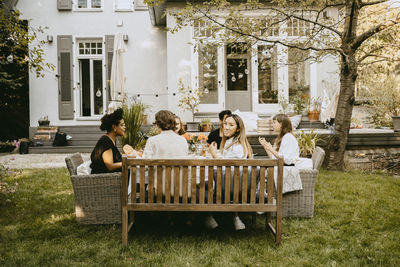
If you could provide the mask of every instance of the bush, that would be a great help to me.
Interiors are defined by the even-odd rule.
[[[382,81],[373,81],[369,82],[368,86],[368,97],[370,101],[370,104],[367,104],[369,112],[371,116],[371,120],[376,126],[381,127],[393,127],[392,116],[400,116],[400,84],[394,75],[390,75]]]
[[[145,111],[147,106],[141,103],[135,103],[129,106],[124,104],[123,108],[123,117],[126,127],[126,133],[121,139],[122,146],[126,144],[130,145],[136,149],[140,149],[144,148],[146,142],[145,136],[141,131],[141,127],[145,118]]]
[[[315,149],[317,142],[321,139],[319,134],[315,133],[313,128],[310,133],[306,133],[302,130],[300,130],[300,131],[296,136],[298,143],[300,152],[300,156],[305,157],[310,157],[313,153]]]

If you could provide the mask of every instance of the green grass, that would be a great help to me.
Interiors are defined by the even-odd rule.
[[[192,228],[185,228],[177,220],[177,226],[171,227],[167,224],[165,213],[138,214],[134,231],[130,232],[130,244],[126,247],[121,245],[121,225],[79,225],[75,222],[73,193],[67,170],[63,168],[46,170],[26,170],[16,177],[8,179],[8,183],[18,181],[18,190],[10,197],[11,201],[0,203],[0,265],[5,266],[35,265],[46,266],[93,265],[124,266],[128,265],[181,266],[313,266],[317,265],[324,266],[400,266],[400,207],[398,200],[400,193],[400,178],[380,174],[348,173],[322,171],[316,184],[315,215],[313,219],[284,219],[282,243],[280,247],[275,246],[272,235],[265,229],[262,216],[258,216],[257,224],[250,225],[250,216],[243,216],[248,228],[241,232],[234,232],[230,215],[224,214],[216,216],[221,226],[215,231],[208,231],[202,228],[200,218]],[[176,218],[182,217],[179,213]]]

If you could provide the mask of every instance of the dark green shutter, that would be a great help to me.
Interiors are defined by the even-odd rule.
[[[73,89],[73,69],[72,48],[73,50],[72,35],[61,35],[57,36],[58,58],[58,73],[59,105],[59,119],[73,119],[74,117]]]
[[[113,53],[114,39],[114,35],[106,35],[105,38],[105,51],[106,79],[106,92],[107,108],[111,99],[110,88],[111,68],[112,67]]]
[[[57,0],[57,9],[60,11],[65,11],[72,10],[72,0]]]

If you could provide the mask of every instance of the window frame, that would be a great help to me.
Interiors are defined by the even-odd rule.
[[[114,0],[113,7],[115,12],[133,12],[135,10],[135,6],[136,0],[135,1],[133,0],[127,0],[125,1],[130,1],[131,3],[131,7],[129,8],[118,8],[118,1],[121,1],[119,0]]]
[[[86,8],[79,8],[78,5],[78,0],[73,0],[73,9],[74,11],[83,12],[100,12],[104,11],[104,0],[100,0],[101,4],[101,7],[99,8],[92,8],[91,5],[91,1],[93,0],[86,0],[88,7]]]

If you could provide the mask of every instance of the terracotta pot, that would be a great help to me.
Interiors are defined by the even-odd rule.
[[[308,111],[308,115],[309,121],[317,121],[319,120],[320,112],[321,111],[315,110],[311,111]]]

